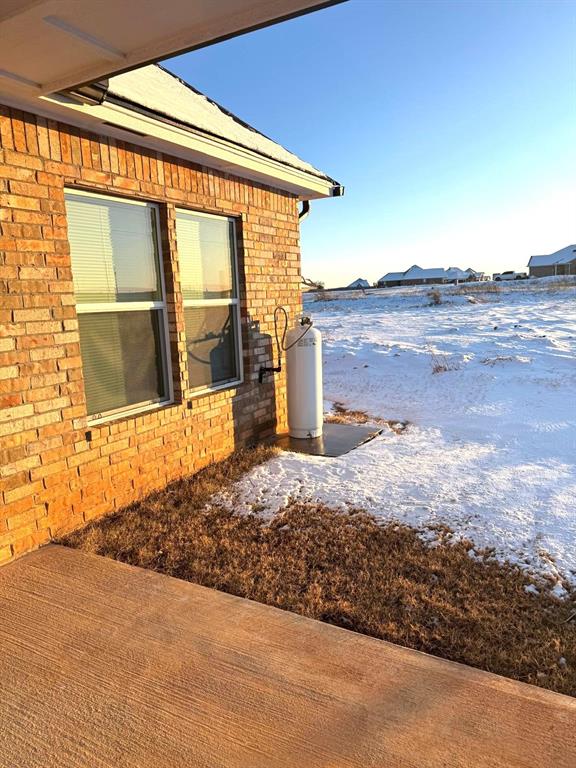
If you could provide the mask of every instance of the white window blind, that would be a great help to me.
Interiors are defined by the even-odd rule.
[[[79,320],[80,340],[88,413],[95,420],[169,401],[171,396],[167,354],[166,313],[158,239],[157,208],[152,204],[122,200],[75,191],[66,191],[66,205],[73,277]]]
[[[73,261],[73,277],[77,302],[155,301],[161,299],[161,289],[158,271],[156,224],[156,210],[153,206],[132,204],[108,199],[68,193],[66,197],[70,244]]]
[[[176,220],[176,230],[181,286],[184,308],[189,382],[191,389],[201,391],[239,384],[242,378],[242,365],[237,263],[235,244],[235,228],[233,219],[178,210]]]

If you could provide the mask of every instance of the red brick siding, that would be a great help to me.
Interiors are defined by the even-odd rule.
[[[258,367],[270,360],[274,308],[279,302],[295,313],[299,308],[299,236],[296,198],[286,193],[103,136],[90,135],[72,127],[0,106],[0,505],[0,563],[5,562],[90,519],[126,505],[145,494],[230,453],[235,446],[285,427],[286,414],[284,373],[262,385],[258,384]],[[176,403],[142,414],[88,427],[64,202],[65,185],[149,200],[160,204],[172,360]],[[187,399],[186,351],[175,237],[175,205],[237,217],[245,381],[238,388]]]

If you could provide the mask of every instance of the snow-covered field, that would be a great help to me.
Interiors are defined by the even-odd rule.
[[[328,409],[334,401],[382,418],[409,421],[409,427],[399,436],[388,429],[378,438],[337,460],[285,453],[253,471],[233,489],[229,500],[237,508],[262,510],[273,515],[292,499],[320,500],[332,506],[352,504],[382,518],[415,526],[434,541],[429,527],[446,523],[454,532],[454,537],[470,539],[476,548],[492,547],[497,558],[517,563],[537,575],[549,577],[558,597],[564,594],[563,585],[576,583],[576,287],[555,287],[553,280],[502,287],[500,292],[459,293],[454,287],[442,287],[442,304],[431,307],[427,288],[394,289],[306,304],[324,338],[324,394]]]

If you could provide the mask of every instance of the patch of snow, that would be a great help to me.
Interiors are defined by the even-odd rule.
[[[555,586],[550,590],[553,595],[559,599],[562,599],[566,597],[568,593],[560,581],[555,584]]]
[[[445,291],[449,300],[431,308],[424,290],[380,291],[355,300],[347,298],[313,304],[312,315],[324,338],[324,397],[328,404],[334,402],[388,420],[407,421],[410,425],[399,435],[389,431],[343,457],[330,459],[285,453],[252,471],[231,491],[227,501],[248,512],[255,506],[271,516],[292,500],[318,500],[334,507],[361,507],[381,519],[415,526],[427,537],[436,525],[448,525],[455,533],[453,540],[470,540],[477,551],[489,548],[499,560],[511,562],[554,583],[553,593],[560,598],[567,593],[562,583],[576,585],[576,288],[550,291],[514,289],[484,294],[482,304],[469,304],[465,297]],[[451,363],[434,374],[433,355]]]

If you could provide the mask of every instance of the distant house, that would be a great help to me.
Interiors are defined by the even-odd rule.
[[[446,271],[446,282],[461,282],[466,281],[470,279],[470,275],[465,271],[457,267],[449,267]]]
[[[377,283],[378,287],[395,287],[404,284],[404,272],[390,272],[380,278]]]
[[[358,278],[346,287],[348,289],[362,289],[371,288],[370,283],[366,280],[362,278]]]
[[[424,269],[416,265],[414,265],[404,272],[390,272],[383,276],[377,283],[379,287],[392,287],[404,285],[444,284],[462,282],[480,279],[480,274],[471,269],[463,270],[457,267],[441,268],[430,268]]]
[[[559,275],[576,275],[576,245],[574,244],[548,255],[535,255],[531,257],[528,264],[530,277],[543,277]]]
[[[464,271],[467,276],[467,281],[479,281],[484,279],[484,272],[477,271],[470,268],[468,268]]]

